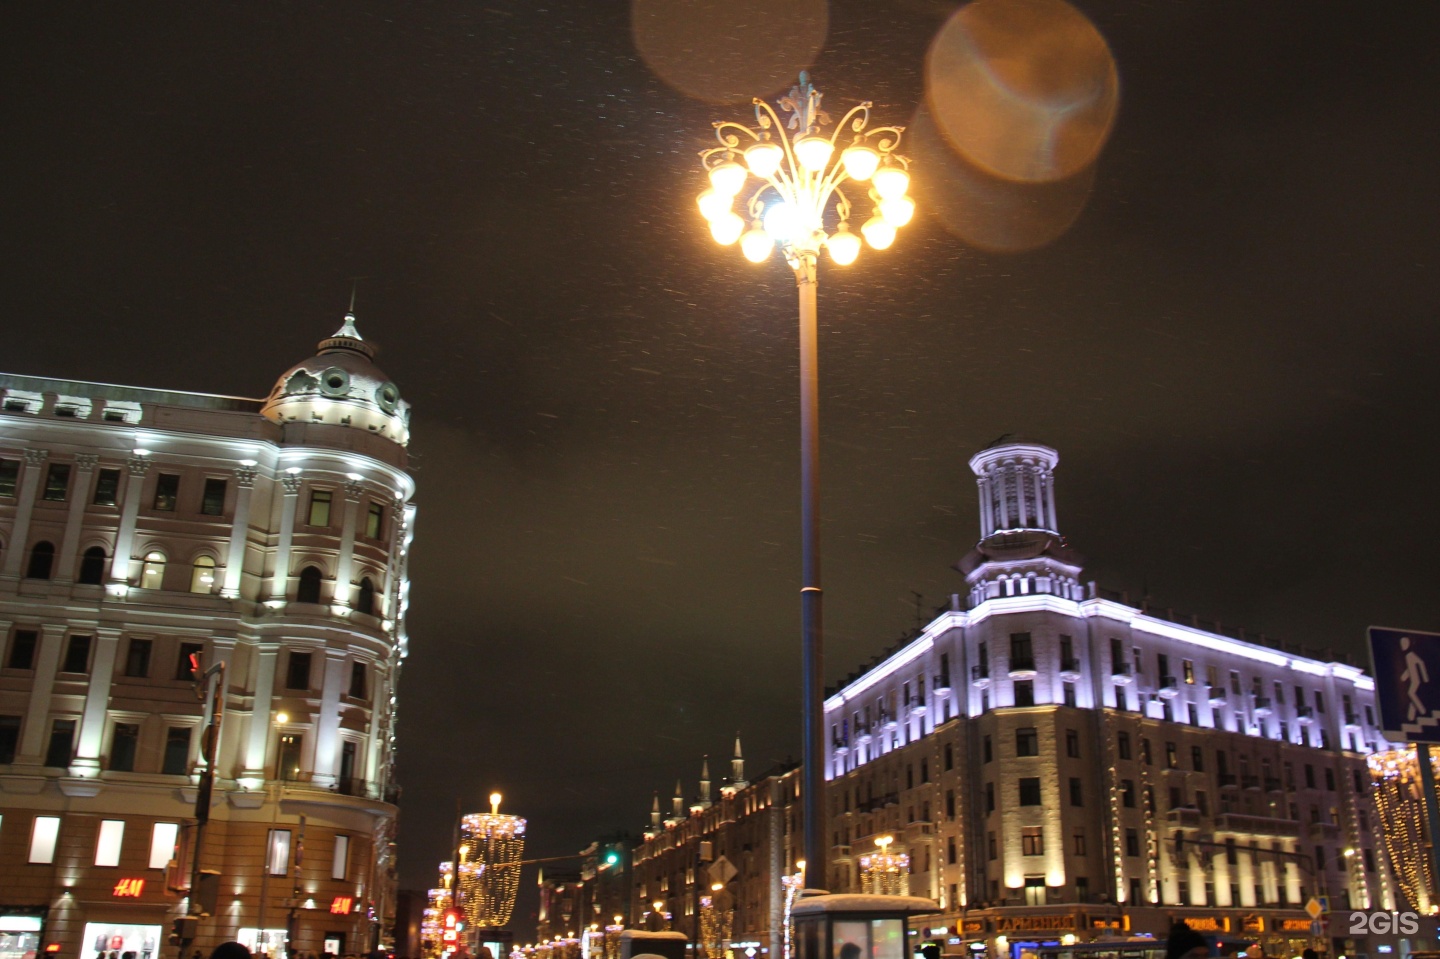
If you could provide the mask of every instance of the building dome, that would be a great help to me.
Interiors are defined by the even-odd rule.
[[[409,404],[402,399],[397,386],[372,362],[377,348],[365,341],[356,328],[355,315],[348,312],[340,329],[319,343],[316,355],[292,367],[280,377],[262,409],[262,415],[280,425],[293,422],[330,424],[360,429],[388,438],[403,446],[408,443]]]

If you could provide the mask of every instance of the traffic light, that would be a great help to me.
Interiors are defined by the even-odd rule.
[[[605,854],[604,859],[605,864],[609,866],[615,866],[619,864],[621,858],[619,852],[613,849],[609,849]]]
[[[465,927],[459,910],[451,908],[446,910],[443,917],[442,934],[442,942],[450,944],[458,944],[461,930]]]
[[[198,932],[198,917],[188,916],[177,918],[173,921],[170,942],[173,945],[187,944],[195,939]]]

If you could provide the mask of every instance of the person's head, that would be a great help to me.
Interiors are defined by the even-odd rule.
[[[1191,928],[1181,920],[1172,926],[1166,945],[1166,959],[1206,959],[1210,954],[1210,949],[1203,936]]]
[[[210,955],[210,959],[251,959],[251,951],[244,945],[235,941],[227,941],[216,946]]]
[[[1318,953],[1312,948],[1305,948],[1302,953],[1302,959],[1319,959]]]
[[[841,948],[839,952],[840,959],[859,959],[862,951],[858,945],[852,942],[846,942]]]

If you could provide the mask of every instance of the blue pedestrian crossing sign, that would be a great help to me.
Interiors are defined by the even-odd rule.
[[[1440,744],[1440,634],[1370,626],[1368,635],[1382,729],[1389,739],[1402,742]]]

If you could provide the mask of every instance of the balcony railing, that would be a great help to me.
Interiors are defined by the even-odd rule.
[[[971,682],[973,686],[980,688],[984,688],[990,685],[990,677],[987,665],[980,665],[978,664],[971,667]]]
[[[1217,833],[1233,833],[1242,835],[1267,836],[1300,839],[1300,823],[1294,820],[1255,816],[1233,813],[1224,813],[1216,817],[1215,828]]]
[[[1080,666],[1078,660],[1073,657],[1060,659],[1060,674],[1063,679],[1078,679],[1080,676]]]
[[[1158,694],[1161,698],[1172,699],[1179,695],[1179,691],[1177,681],[1175,676],[1166,675],[1161,677],[1159,685]]]
[[[1243,789],[1250,790],[1259,790],[1261,787],[1260,777],[1255,775],[1243,775],[1241,778],[1241,785]]]
[[[1268,716],[1274,711],[1269,697],[1257,696],[1254,701],[1254,712],[1256,716]]]
[[[1009,675],[1013,677],[1020,676],[1028,676],[1036,674],[1036,667],[1033,657],[1018,657],[1011,659],[1008,667]]]
[[[1313,708],[1307,705],[1298,705],[1295,710],[1297,721],[1303,724],[1309,724],[1314,722],[1315,718]]]
[[[1208,700],[1211,705],[1222,705],[1227,702],[1228,698],[1227,690],[1222,686],[1210,686],[1208,689]]]
[[[1221,773],[1218,777],[1220,788],[1234,788],[1238,786],[1237,775],[1228,773]]]
[[[952,692],[951,680],[948,673],[942,673],[935,676],[933,680],[932,687],[935,694],[939,696],[947,696]]]
[[[1134,678],[1134,671],[1131,663],[1112,663],[1112,679],[1116,684],[1127,685],[1133,682]]]

